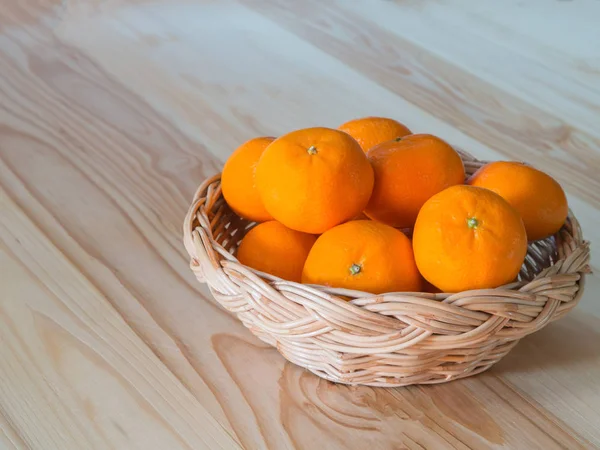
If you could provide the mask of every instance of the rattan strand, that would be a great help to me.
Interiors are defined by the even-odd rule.
[[[340,383],[385,386],[440,383],[484,372],[507,354],[521,338],[564,316],[578,303],[583,291],[585,275],[589,272],[589,245],[583,238],[578,222],[571,213],[562,229],[553,237],[530,244],[527,257],[516,282],[499,288],[447,294],[409,293],[392,293],[381,295],[288,282],[241,265],[234,256],[238,244],[245,233],[254,225],[236,216],[225,203],[220,191],[220,174],[203,182],[197,191],[184,222],[184,243],[191,260],[190,266],[199,281],[207,284],[217,302],[236,316],[257,337],[276,348],[286,359],[326,379]],[[483,164],[465,152],[461,152],[467,174],[471,174]]]

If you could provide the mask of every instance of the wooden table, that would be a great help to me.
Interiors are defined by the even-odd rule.
[[[219,308],[191,274],[181,240],[181,223],[194,190],[204,178],[218,171],[229,152],[246,139],[313,125],[335,126],[351,118],[372,114],[396,117],[416,131],[434,133],[482,158],[527,160],[557,177],[568,191],[570,203],[594,248],[593,264],[598,269],[600,233],[600,1],[462,1],[458,0],[354,1],[288,0],[3,0],[0,13],[0,449],[178,449],[257,448],[288,449],[600,448],[600,282],[597,274],[587,278],[587,293],[574,313],[521,342],[512,353],[487,374],[445,385],[386,389],[332,385],[292,365],[250,335],[235,319]]]

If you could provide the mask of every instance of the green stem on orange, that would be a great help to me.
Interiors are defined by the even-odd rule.
[[[314,155],[318,153],[317,150],[318,149],[314,146],[310,146],[307,150],[307,151],[310,155]]]
[[[467,219],[467,223],[468,227],[474,229],[478,227],[479,223],[477,219],[473,217]]]
[[[349,270],[352,275],[356,275],[361,272],[362,268],[361,265],[357,264],[352,264],[349,269]]]

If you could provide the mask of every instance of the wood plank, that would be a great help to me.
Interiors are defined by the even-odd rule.
[[[98,65],[97,70],[119,82],[124,90],[136,94],[193,140],[200,142],[221,162],[243,140],[259,134],[279,134],[294,128],[318,125],[337,126],[352,116],[378,113],[393,116],[402,115],[407,124],[416,131],[428,130],[433,126],[440,135],[457,145],[485,154],[491,151],[484,144],[469,137],[354,71],[313,46],[252,11],[237,5],[205,0],[201,2],[182,1],[165,9],[157,4],[148,4],[133,9],[119,8],[97,11],[86,2],[76,3],[55,32],[63,46],[80,50],[79,58],[90,58]],[[56,49],[56,42],[51,41],[43,52],[61,60],[66,56]],[[305,62],[299,65],[288,49],[293,48]],[[328,107],[317,107],[321,102],[318,96],[327,93]],[[130,34],[141,36],[140,40],[131,42]],[[137,75],[140,67],[147,75],[140,79]],[[211,42],[219,38],[218,52]],[[319,95],[305,95],[307,90]],[[355,90],[357,85],[364,87],[359,91]],[[152,30],[150,37],[146,30]]]
[[[5,413],[2,411],[0,411],[0,450],[26,450],[29,448],[27,446],[13,426],[8,420]]]
[[[455,65],[515,97],[519,97],[550,115],[560,115],[561,120],[599,138],[597,123],[600,118],[600,90],[597,83],[582,83],[581,71],[565,65],[560,56],[550,55],[538,61],[540,42],[533,36],[523,36],[520,32],[519,24],[527,23],[530,30],[546,30],[554,26],[559,29],[569,23],[569,19],[563,16],[560,24],[548,19],[548,13],[556,10],[549,8],[532,10],[530,2],[518,7],[519,17],[516,21],[514,13],[503,4],[488,4],[485,12],[476,7],[465,8],[465,2],[440,1],[428,1],[417,4],[409,2],[377,2],[366,8],[362,2],[345,2],[337,4],[340,9],[347,9],[368,19],[387,31],[415,44],[441,59]],[[578,43],[582,41],[593,42],[593,37],[584,34],[593,30],[588,27],[578,26],[571,30],[571,36],[567,39],[561,38],[561,42]],[[500,17],[507,17],[506,11],[510,11],[511,20],[502,26],[495,22]],[[571,5],[562,8],[583,14],[582,9]],[[538,21],[544,22],[544,27],[531,26]],[[588,60],[582,57],[577,66]],[[487,3],[478,1],[478,6]]]
[[[600,13],[600,6],[596,0],[580,0],[576,2],[562,1],[548,8],[548,3],[543,0],[536,0],[525,2],[510,0],[501,6],[496,2],[478,2],[475,6],[460,0],[443,0],[435,3],[444,8],[443,15],[453,10],[467,19],[471,28],[481,29],[481,34],[502,42],[515,52],[525,54],[575,79],[581,83],[598,90],[598,76],[600,72],[600,62],[597,43],[600,38],[600,32],[597,26],[596,19]],[[557,30],[568,30],[567,34]]]
[[[133,332],[96,289],[64,257],[43,235],[6,194],[5,190],[0,190],[0,270],[4,279],[12,282],[0,284],[1,335],[0,360],[2,411],[10,419],[22,442],[33,448],[55,449],[76,448],[148,448],[151,444],[155,448],[240,448],[235,442],[177,380]]]
[[[591,441],[595,447],[600,447],[600,418],[597,405],[600,400],[600,392],[594,388],[600,368],[600,355],[598,350],[600,319],[576,310],[567,319],[559,321],[523,340],[514,351],[493,368],[492,373],[509,383],[518,392],[525,395],[546,410],[555,412],[557,417],[572,425],[576,431]],[[590,299],[598,301],[598,285],[595,289],[589,285]]]
[[[469,47],[484,45],[502,46],[512,54],[504,65],[525,58],[563,77],[567,82],[563,89],[574,83],[592,91],[598,92],[597,76],[600,69],[596,45],[592,45],[599,39],[599,33],[595,24],[595,18],[600,12],[597,0],[560,1],[552,4],[550,8],[545,0],[533,0],[525,2],[518,0],[508,0],[503,2],[483,1],[474,3],[462,0],[428,0],[420,2],[388,2],[361,9],[362,13],[373,17],[377,14],[378,20],[387,21],[389,15],[396,16],[402,23],[406,16],[412,16],[426,28],[432,29],[433,39],[449,27],[456,34],[469,33],[475,36]],[[469,70],[480,63],[479,58],[484,59],[488,56],[477,53],[465,67]],[[361,6],[361,2],[353,2],[343,7]],[[396,12],[376,12],[390,8]],[[453,52],[469,51],[455,48]],[[454,36],[446,34],[451,41]],[[557,32],[557,30],[568,30],[568,32]],[[527,91],[519,94],[526,95]]]

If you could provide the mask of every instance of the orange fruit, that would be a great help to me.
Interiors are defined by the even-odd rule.
[[[303,266],[311,248],[316,240],[316,236],[289,229],[277,221],[269,221],[260,224],[250,230],[240,243],[237,254],[238,261],[243,264],[259,271],[271,274],[290,281],[300,282]]]
[[[372,195],[365,212],[370,218],[398,228],[411,228],[414,224],[421,207],[433,195],[453,185],[462,184],[465,178],[464,166],[458,153],[446,142],[432,135],[420,134],[403,137],[394,141],[388,141],[373,148],[366,153],[375,173],[375,181]]]
[[[527,250],[527,239],[524,225],[518,212],[503,198],[490,190],[469,186],[462,185],[451,187],[435,195],[426,202],[419,213],[413,233],[413,244],[417,266],[425,279],[444,292],[456,292],[473,289],[494,288],[513,281],[517,275],[524,261]]]
[[[221,177],[221,185],[224,198],[233,211],[240,216],[250,220],[260,222],[273,219],[266,210],[256,188],[255,181],[255,170],[259,159],[265,149],[275,138],[271,137],[259,137],[247,141],[235,150],[224,165]]]
[[[411,131],[404,125],[392,119],[379,117],[365,117],[347,122],[340,126],[339,129],[351,135],[360,145],[365,153],[371,148],[378,144],[411,134]]]
[[[510,203],[521,214],[527,233],[528,239],[532,241],[542,239],[552,235],[559,231],[568,216],[568,206],[566,196],[562,188],[558,182],[545,173],[518,162],[504,162],[500,161],[487,164],[478,170],[468,181],[470,185],[489,189],[497,193]]]
[[[373,187],[373,171],[365,155],[356,141],[346,133],[328,128],[309,128],[292,132],[280,137],[270,144],[264,152],[257,166],[256,179],[259,192],[266,209],[274,218],[288,227],[300,231],[317,234],[321,233],[336,225],[351,219],[359,214],[367,204]]]
[[[306,261],[302,275],[302,282],[375,293],[406,291],[420,291],[422,280],[416,266],[410,240],[401,232],[384,224],[368,220],[357,220],[340,225],[329,230],[319,237],[312,248]]]

